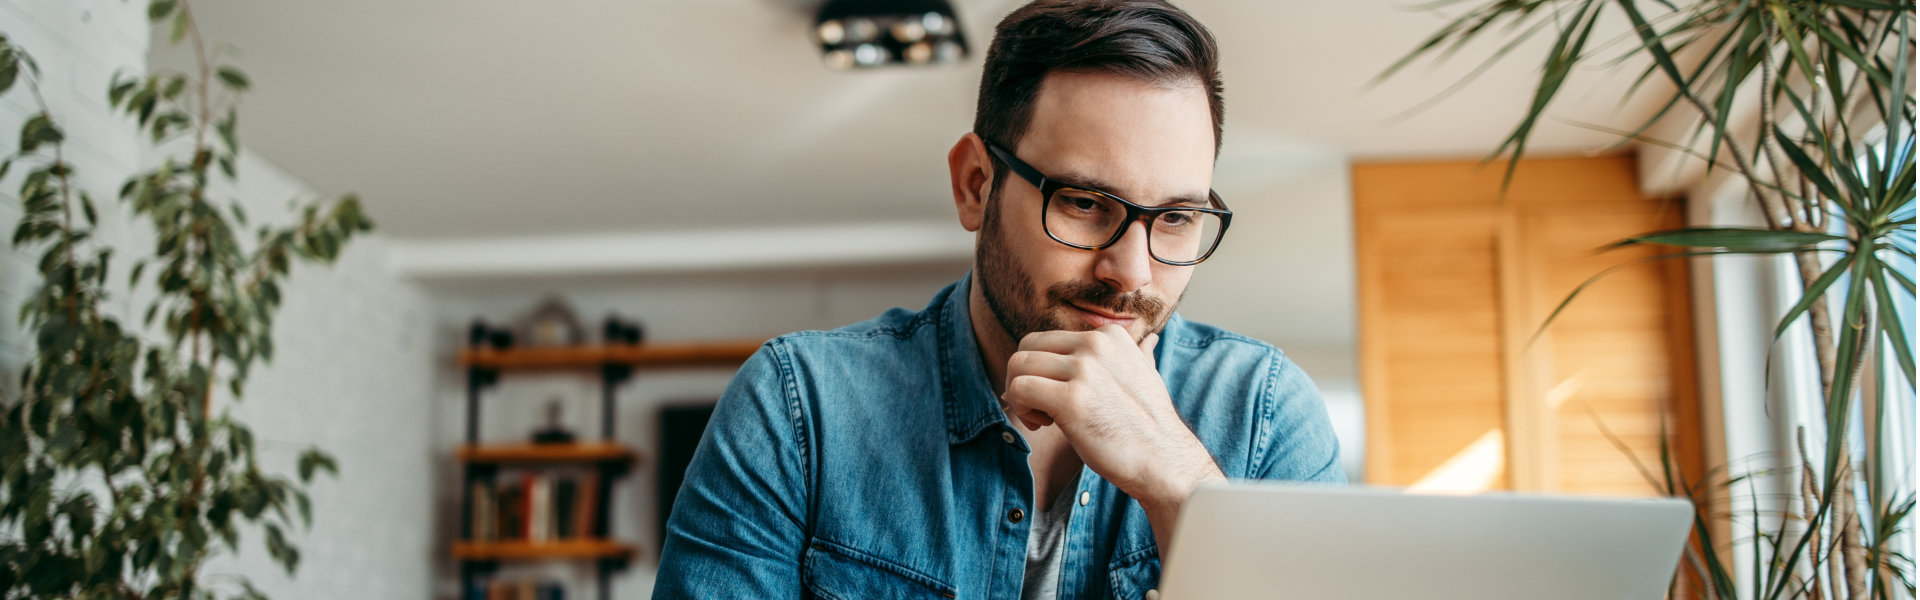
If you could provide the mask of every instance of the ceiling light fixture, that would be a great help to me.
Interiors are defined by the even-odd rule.
[[[868,68],[892,65],[928,66],[954,64],[966,57],[967,47],[952,6],[945,0],[828,0],[818,13],[813,32],[814,40],[820,44],[825,65],[834,69]]]

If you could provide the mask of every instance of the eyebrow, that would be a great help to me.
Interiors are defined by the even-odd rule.
[[[1094,177],[1074,172],[1063,172],[1049,177],[1070,187],[1080,188],[1097,191],[1124,198],[1137,204],[1150,207],[1167,207],[1171,206],[1201,208],[1210,208],[1212,204],[1208,196],[1179,195],[1168,198],[1165,202],[1158,204],[1151,204],[1110,192],[1115,187]]]

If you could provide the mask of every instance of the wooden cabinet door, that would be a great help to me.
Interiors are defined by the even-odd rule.
[[[1370,483],[1459,492],[1505,489],[1613,495],[1657,494],[1628,452],[1658,476],[1662,420],[1685,473],[1698,475],[1699,439],[1685,263],[1677,261],[1640,262],[1656,249],[1601,250],[1629,235],[1679,226],[1680,205],[1639,197],[1630,157],[1525,161],[1504,198],[1500,190],[1503,165],[1471,162],[1361,164],[1353,168],[1359,277],[1361,377],[1368,418],[1367,479]],[[1587,288],[1543,330],[1539,328],[1567,295],[1597,273],[1624,264]]]

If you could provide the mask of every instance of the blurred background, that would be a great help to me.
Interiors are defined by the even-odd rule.
[[[287,202],[358,192],[378,230],[353,242],[333,268],[296,268],[274,331],[278,356],[253,379],[236,411],[256,428],[264,463],[285,470],[309,443],[336,454],[341,474],[314,486],[315,527],[292,536],[306,554],[296,580],[258,554],[220,558],[207,572],[243,574],[279,598],[456,598],[492,581],[551,581],[572,597],[647,598],[676,467],[744,349],[787,331],[841,327],[898,306],[916,309],[969,268],[973,239],[955,222],[943,156],[971,125],[982,56],[994,26],[1018,1],[952,0],[949,15],[969,51],[916,65],[845,69],[849,55],[822,55],[819,0],[725,0],[694,2],[345,0],[303,3],[207,1],[191,5],[201,34],[252,79],[240,111],[239,196],[258,220],[286,215]],[[1591,274],[1645,255],[1595,252],[1610,241],[1658,227],[1758,222],[1740,191],[1662,147],[1612,142],[1655,112],[1672,88],[1657,79],[1628,96],[1642,60],[1577,71],[1537,132],[1508,195],[1500,196],[1502,166],[1481,166],[1528,107],[1551,36],[1534,39],[1458,88],[1499,45],[1476,42],[1442,65],[1423,61],[1383,82],[1374,78],[1456,15],[1391,1],[1190,0],[1178,3],[1213,29],[1223,56],[1228,116],[1214,186],[1237,214],[1219,253],[1197,271],[1180,313],[1275,344],[1314,377],[1339,432],[1351,481],[1463,493],[1501,489],[1622,495],[1654,494],[1622,448],[1657,457],[1664,425],[1688,470],[1768,448],[1781,437],[1768,420],[1807,379],[1769,391],[1754,384],[1791,269],[1762,259],[1656,263],[1620,271],[1571,307],[1550,335],[1528,344],[1539,322]],[[70,156],[102,199],[158,155],[129,118],[107,107],[112,72],[194,68],[193,49],[166,45],[167,24],[149,25],[143,3],[115,0],[0,0],[4,33],[41,60],[47,101],[71,133]],[[8,249],[0,261],[0,301],[13,308],[38,279],[30,258]],[[537,491],[554,519],[544,545],[509,543],[532,534],[507,507]],[[33,349],[10,318],[0,325],[0,372],[13,377]],[[1595,34],[1600,53],[1630,50],[1626,24],[1603,20]],[[34,109],[18,94],[0,98],[0,130],[13,131]],[[535,433],[573,437],[573,445],[531,445]],[[9,232],[20,209],[8,201],[0,215]]]

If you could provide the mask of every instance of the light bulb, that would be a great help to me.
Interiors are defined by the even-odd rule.
[[[821,23],[816,30],[816,34],[820,42],[826,45],[837,45],[844,41],[846,36],[846,29],[839,20],[828,20]]]
[[[868,67],[876,66],[883,62],[887,59],[887,53],[885,49],[876,44],[867,43],[856,46],[853,51],[853,59],[859,66]]]
[[[851,69],[854,65],[854,57],[853,52],[843,49],[836,49],[826,53],[823,59],[825,64],[830,68],[838,70]]]
[[[933,35],[941,35],[946,34],[950,23],[944,16],[937,12],[927,12],[921,18],[921,24],[926,33]]]
[[[942,40],[937,45],[935,49],[935,60],[940,63],[945,64],[950,64],[958,61],[961,57],[963,53],[963,49],[957,42],[950,40]]]
[[[879,33],[878,27],[870,19],[860,18],[847,20],[845,26],[846,32],[845,39],[852,42],[867,42],[873,40]]]
[[[923,65],[930,61],[933,55],[933,49],[932,45],[925,41],[921,41],[908,46],[903,52],[905,58],[907,62],[917,65]]]
[[[891,28],[892,36],[903,43],[911,43],[919,41],[926,35],[926,30],[919,21],[910,19],[897,22]]]

